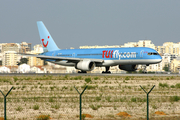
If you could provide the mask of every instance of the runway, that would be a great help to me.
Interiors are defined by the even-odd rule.
[[[39,76],[48,75],[59,76],[63,76],[67,75],[72,76],[180,76],[180,74],[126,74],[128,73],[124,74],[116,73],[109,74],[95,73],[0,73],[0,76]]]

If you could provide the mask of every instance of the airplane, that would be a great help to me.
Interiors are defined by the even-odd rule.
[[[33,54],[20,54],[22,55],[40,58],[40,59],[56,64],[66,66],[72,66],[79,70],[78,73],[87,73],[87,71],[92,71],[96,67],[105,67],[105,71],[101,72],[104,73],[111,73],[109,70],[111,65],[112,66],[119,66],[119,69],[127,71],[133,71],[137,70],[137,66],[139,65],[143,65],[156,64],[161,62],[163,58],[159,55],[157,51],[151,48],[145,47],[136,47],[116,48],[104,48],[84,49],[59,49],[46,27],[42,21],[37,21],[37,25],[40,37],[41,42],[43,47],[43,53],[37,55]]]

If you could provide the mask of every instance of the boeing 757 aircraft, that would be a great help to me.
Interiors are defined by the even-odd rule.
[[[33,56],[49,62],[65,66],[74,66],[76,69],[81,70],[77,73],[86,73],[86,71],[91,71],[96,67],[105,67],[106,71],[101,72],[104,73],[110,73],[109,69],[111,65],[112,66],[116,66],[118,65],[120,70],[121,69],[127,71],[133,71],[137,70],[137,65],[141,65],[140,64],[144,65],[155,64],[161,62],[162,59],[158,52],[153,49],[145,47],[139,47],[119,48],[108,48],[88,49],[66,49],[62,50],[58,48],[52,37],[45,26],[42,21],[38,21],[37,24],[39,32],[41,43],[42,43],[44,52],[38,55],[28,54],[22,54],[28,56]]]

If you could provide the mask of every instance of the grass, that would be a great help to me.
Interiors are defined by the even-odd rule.
[[[133,97],[131,98],[131,102],[146,102],[147,101],[146,98]]]
[[[166,83],[159,83],[159,87],[166,88],[164,87],[169,88],[169,85]]]
[[[92,104],[88,106],[90,107],[90,108],[94,110],[98,110],[98,109],[103,106],[99,105],[94,105]]]
[[[177,88],[180,88],[180,83],[178,83],[174,86]]]
[[[16,112],[17,111],[21,112],[23,109],[21,106],[19,106],[16,108]]]
[[[38,106],[37,104],[33,106],[34,111],[35,110],[39,110],[39,104]]]
[[[126,75],[125,80],[130,80],[129,76],[127,76]]]
[[[85,82],[87,83],[92,82],[91,79],[92,78],[85,78]]]
[[[97,95],[96,100],[98,103],[101,99],[101,97],[99,96],[98,97]]]
[[[51,98],[49,98],[49,102],[54,102],[54,100],[51,96]]]
[[[180,100],[180,96],[172,96],[169,98],[170,102],[178,102]]]
[[[9,107],[17,113],[22,110],[29,109],[36,110],[35,113],[50,110],[55,115],[57,110],[61,110],[63,115],[68,110],[73,113],[67,114],[70,120],[74,114],[74,110],[79,110],[79,95],[76,91],[73,86],[76,86],[80,93],[84,89],[87,83],[88,88],[87,89],[82,96],[82,109],[87,111],[89,110],[94,111],[95,119],[99,116],[96,111],[102,110],[106,111],[102,117],[102,119],[106,119],[108,117],[114,119],[116,119],[115,112],[119,112],[122,108],[127,110],[133,113],[137,117],[140,114],[146,111],[146,95],[142,89],[138,86],[141,85],[148,92],[155,83],[159,87],[157,87],[151,91],[149,98],[149,105],[153,108],[149,111],[154,110],[163,109],[164,105],[168,106],[169,115],[175,111],[175,106],[179,102],[180,98],[179,93],[180,83],[176,83],[180,78],[179,76],[168,77],[170,79],[176,80],[174,84],[172,84],[172,81],[167,79],[167,76],[161,77],[153,76],[155,77],[137,76],[87,76],[68,76],[70,75],[62,76],[52,76],[47,75],[43,76],[10,76],[0,77],[0,82],[1,84],[0,89],[3,93],[7,93],[9,89],[13,86],[14,88],[7,98],[8,107]],[[1,94],[0,98],[0,102],[3,106],[3,98]],[[136,108],[138,111],[138,115],[132,111]],[[62,114],[60,119],[65,119]],[[17,105],[21,102],[21,106]],[[164,81],[160,83],[158,81]],[[170,95],[172,97],[166,97]],[[0,110],[3,111],[3,107]],[[17,118],[21,116],[17,116]],[[115,118],[112,117],[115,116]]]
[[[62,104],[55,103],[57,104],[51,105],[51,108],[59,109],[61,105]]]

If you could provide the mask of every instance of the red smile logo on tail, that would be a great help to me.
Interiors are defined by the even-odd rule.
[[[43,46],[46,47],[47,47],[48,43],[48,40],[46,44],[44,44],[44,39],[42,39]],[[48,39],[50,38],[48,35]]]

